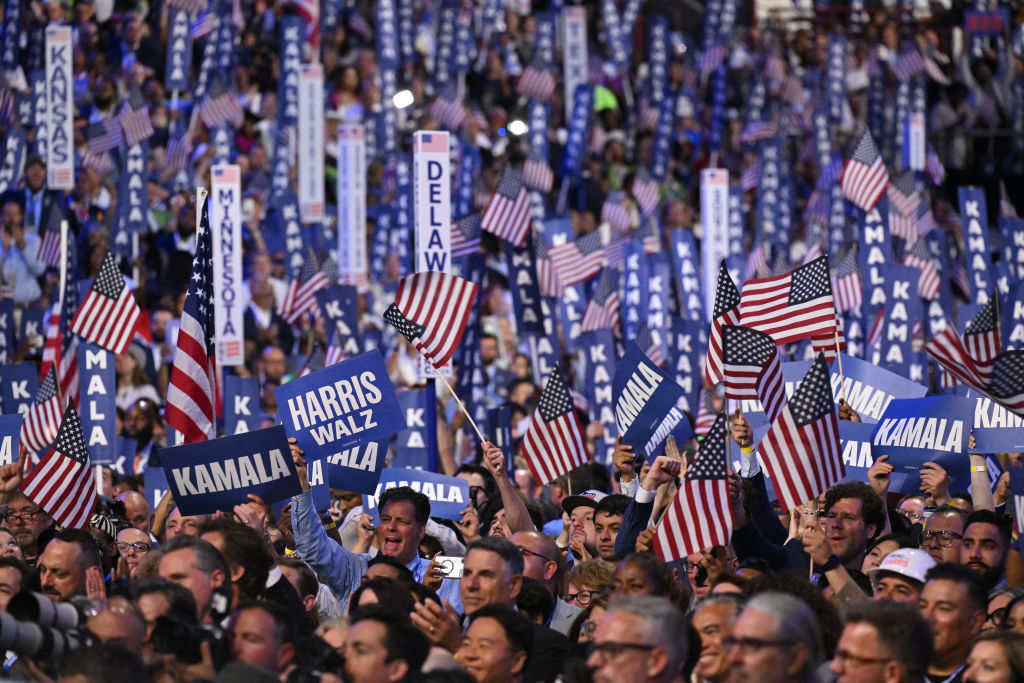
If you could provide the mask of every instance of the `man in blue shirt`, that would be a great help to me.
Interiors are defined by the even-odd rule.
[[[366,572],[370,557],[366,554],[357,554],[328,538],[312,502],[305,461],[300,448],[293,443],[292,452],[302,487],[302,493],[292,499],[292,526],[297,552],[324,580],[341,603],[347,606],[350,595],[360,584]],[[419,557],[418,548],[425,534],[426,524],[430,514],[430,503],[427,497],[409,487],[397,487],[384,491],[379,498],[380,521],[376,533],[379,551],[382,555],[394,558],[410,569],[416,581],[422,583],[430,561]],[[442,601],[446,600],[461,613],[462,605],[458,580],[445,578],[437,592]]]

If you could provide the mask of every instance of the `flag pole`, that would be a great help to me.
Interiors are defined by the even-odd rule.
[[[836,355],[841,382],[840,385],[843,403],[847,403],[844,375],[842,365],[840,346],[838,334],[838,328],[834,330],[834,336],[836,351]]]
[[[437,371],[437,375],[442,381],[456,402],[459,408],[463,411],[480,440],[482,444],[487,441],[473,419],[469,412],[454,391],[450,384],[440,371],[435,367]],[[428,396],[428,400],[432,399]]]

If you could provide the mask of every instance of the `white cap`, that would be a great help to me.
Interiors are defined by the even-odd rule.
[[[884,571],[895,573],[924,584],[926,575],[929,569],[935,566],[936,562],[927,552],[914,548],[900,548],[887,555],[878,567],[872,568],[866,572],[874,583],[876,574]]]

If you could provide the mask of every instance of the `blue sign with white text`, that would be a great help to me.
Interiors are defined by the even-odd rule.
[[[9,415],[0,415],[0,466],[10,464],[18,459],[19,455],[19,446],[22,417],[19,413]]]
[[[260,420],[260,408],[259,385],[257,378],[243,377],[236,375],[225,375],[224,380],[224,433],[228,435],[254,431],[259,428]]]
[[[372,496],[363,495],[363,511],[374,519],[374,525],[379,524],[379,512],[377,508],[377,501],[382,493],[388,489],[403,486],[409,486],[430,498],[430,516],[445,519],[460,520],[462,511],[468,507],[469,495],[468,480],[419,470],[395,468],[385,468]]]
[[[616,367],[613,385],[615,417],[622,443],[632,446],[635,453],[651,454],[658,447],[684,417],[676,405],[683,394],[683,389],[651,361],[635,342],[628,342],[625,354]]]
[[[0,410],[5,414],[25,413],[33,403],[38,387],[37,369],[31,361],[4,365],[3,371],[0,375]]]

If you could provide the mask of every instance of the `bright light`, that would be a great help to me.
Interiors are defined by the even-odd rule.
[[[524,134],[528,132],[528,127],[523,121],[519,120],[514,120],[508,124],[508,131],[513,135],[519,136]]]
[[[397,92],[393,97],[393,103],[396,108],[403,109],[414,103],[414,96],[410,90],[406,89]]]

